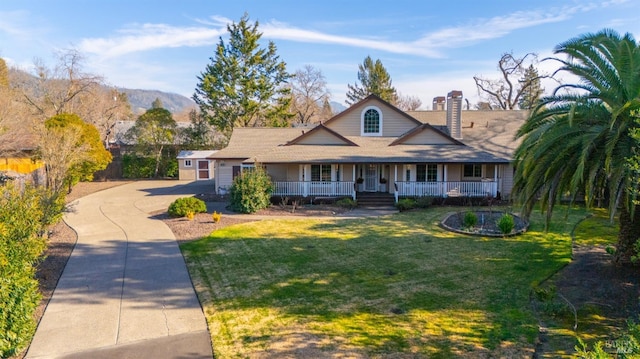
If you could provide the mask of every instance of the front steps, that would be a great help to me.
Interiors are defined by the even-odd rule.
[[[393,194],[381,192],[356,192],[356,198],[358,207],[369,208],[386,208],[395,206],[395,198]]]

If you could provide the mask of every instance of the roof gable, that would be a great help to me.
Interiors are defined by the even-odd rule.
[[[460,145],[464,145],[463,143],[453,138],[449,135],[434,127],[428,124],[423,124],[401,136],[390,144],[390,146],[399,145],[439,145],[443,144]]]
[[[358,146],[353,142],[322,124],[321,124],[307,132],[304,132],[299,136],[286,144],[287,146],[292,145],[327,145]]]
[[[361,136],[362,118],[362,114],[366,109],[373,108],[379,111],[381,116],[381,133],[378,137],[396,137],[401,135],[414,128],[422,123],[416,119],[375,95],[370,95],[337,115],[326,121],[323,125],[344,136]]]

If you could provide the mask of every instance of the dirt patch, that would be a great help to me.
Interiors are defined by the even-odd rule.
[[[554,288],[557,293],[551,301],[551,313],[546,308],[550,306],[534,296],[532,303],[540,321],[540,333],[534,358],[556,357],[560,352],[569,356],[575,352],[574,347],[578,342],[571,336],[558,334],[557,329],[572,331],[582,337],[587,333],[592,334],[590,328],[597,320],[597,325],[601,330],[609,327],[608,333],[602,333],[601,340],[614,339],[615,332],[626,328],[627,319],[639,320],[640,278],[637,267],[626,267],[616,266],[603,246],[573,246],[573,260],[564,268],[542,285],[543,288]]]

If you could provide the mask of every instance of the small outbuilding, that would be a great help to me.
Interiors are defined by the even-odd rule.
[[[209,180],[214,179],[214,160],[207,158],[217,152],[216,150],[201,150],[197,151],[183,150],[185,151],[180,151],[177,157],[179,169],[179,180]]]

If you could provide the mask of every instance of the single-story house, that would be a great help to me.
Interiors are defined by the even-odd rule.
[[[179,152],[177,158],[178,162],[179,176],[179,180],[207,180],[214,179],[214,160],[208,158],[218,152],[214,150],[194,151],[183,150]]]
[[[272,179],[274,186],[273,196],[331,197],[348,196],[355,198],[362,192],[378,192],[394,194],[396,198],[426,196],[440,197],[457,196],[485,197],[489,196],[506,198],[510,195],[513,183],[512,155],[517,143],[513,136],[526,119],[527,111],[462,111],[462,91],[451,91],[447,97],[434,98],[434,111],[404,112],[375,95],[369,96],[328,120],[312,128],[235,128],[227,147],[208,157],[215,160],[218,191],[227,189],[239,173],[258,164],[264,167]]]

